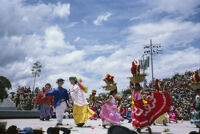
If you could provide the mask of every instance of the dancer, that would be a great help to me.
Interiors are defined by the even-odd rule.
[[[200,127],[200,89],[199,89],[197,90],[196,91],[196,95],[195,100],[194,107],[191,118],[191,123],[194,123],[199,129]]]
[[[95,94],[96,96],[96,90],[92,90],[92,93],[89,98],[90,108],[95,112],[94,116],[93,116],[89,119],[93,120],[97,120],[97,116],[98,117],[96,112],[97,112],[96,106],[97,100]]]
[[[132,121],[132,110],[129,106],[127,113],[126,111],[126,118],[128,121],[128,123],[131,123]]]
[[[117,90],[112,90],[114,91],[110,91],[109,95],[109,99],[106,100],[104,105],[103,105],[101,110],[100,115],[103,125],[104,128],[106,128],[106,125],[120,125],[120,121],[121,117],[118,111],[115,99],[115,95],[117,94]]]
[[[106,100],[104,105],[103,105],[101,110],[100,115],[104,129],[105,127],[106,129],[106,125],[120,125],[120,121],[121,117],[119,111],[118,113],[117,104],[115,98],[115,97],[117,93],[117,88],[108,87],[106,88],[110,88],[106,90],[112,89],[109,94],[109,98]],[[114,83],[114,77],[108,74],[107,74],[105,79],[103,80],[107,82],[105,83],[112,83],[110,82]]]
[[[191,119],[191,123],[195,124],[199,129],[199,134],[200,132],[200,77],[198,73],[198,71],[194,71],[194,75],[192,77],[192,83],[191,81],[190,85],[192,88],[192,89],[196,91],[196,95],[194,103],[194,108],[192,112]]]
[[[40,112],[41,112],[40,116],[40,120],[44,121],[45,120],[49,120],[53,113],[51,105],[52,107],[53,103],[53,97],[51,96],[45,97],[45,94],[51,90],[51,84],[48,83],[44,86],[46,87],[42,89],[44,90],[38,94],[36,99],[35,101],[34,110],[36,107],[36,105],[40,105]]]
[[[163,123],[164,126],[167,126],[167,123],[169,123],[169,115],[166,113],[168,112],[165,113],[158,118],[154,121],[154,125],[157,123]],[[159,91],[163,90],[161,89],[161,85],[160,84],[161,80],[157,79],[155,81],[155,91]]]
[[[164,91],[157,91],[153,92],[149,95],[145,97],[145,101],[141,93],[142,88],[139,83],[144,81],[145,77],[145,74],[140,74],[140,66],[134,62],[133,61],[131,71],[133,75],[133,77],[130,77],[131,82],[129,83],[131,84],[130,86],[132,90],[132,92],[133,116],[132,114],[133,119],[132,124],[135,129],[140,133],[142,128],[148,127],[147,128],[150,134],[151,133],[151,129],[149,126],[160,116],[165,113],[170,109],[171,105],[171,101],[170,97],[168,93]]]
[[[88,119],[94,115],[95,113],[89,108],[88,103],[85,97],[84,93],[87,93],[87,89],[89,89],[81,84],[82,80],[80,78],[79,80],[75,77],[69,77],[69,80],[70,82],[73,86],[74,87],[70,90],[73,102],[73,115],[75,124],[79,127],[81,127],[86,123]]]
[[[126,115],[127,109],[128,108],[125,108],[123,103],[122,102],[118,108],[120,110],[118,110],[122,118],[123,121],[125,116]]]
[[[177,123],[178,123],[177,119],[179,115],[179,113],[177,109],[173,108],[173,106],[172,106],[169,113],[169,121],[172,122],[170,121]]]
[[[61,86],[64,84],[64,79],[61,78],[57,80],[58,88],[57,88],[46,93],[46,96],[54,96],[54,107],[56,111],[57,125],[63,125],[62,123],[65,110],[67,107],[69,99],[68,91]]]

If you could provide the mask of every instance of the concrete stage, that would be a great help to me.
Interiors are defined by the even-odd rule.
[[[101,125],[101,120],[99,119],[96,121],[90,120],[89,119],[84,128],[79,128],[74,125],[73,119],[64,119],[64,123],[63,121],[64,126],[62,127],[66,127],[68,128],[72,127],[72,131],[71,134],[107,134],[107,129],[103,129]],[[198,131],[198,128],[194,127],[196,126],[191,124],[190,123],[189,121],[185,121],[183,122],[179,121],[178,124],[172,123],[167,126],[159,125],[153,126],[153,125],[151,126],[153,134],[163,134],[165,133],[162,133],[165,128],[169,128],[170,130],[171,131],[165,134],[188,134],[191,131]],[[52,119],[49,121],[41,121],[38,119],[1,119],[1,121],[6,121],[8,122],[7,126],[14,125],[18,126],[19,128],[28,127],[33,127],[39,126],[43,127],[43,130],[46,131],[48,127],[52,127],[55,126],[56,122],[56,119]],[[127,127],[131,129],[133,129],[133,128],[129,122],[128,124],[126,119],[123,123],[122,121],[122,125]],[[144,130],[146,129],[142,129],[142,133],[145,134],[147,134],[148,133]],[[70,125],[67,125],[68,124]]]
[[[15,103],[14,105],[13,101],[8,98],[7,98],[2,102],[0,102],[0,119],[20,118],[39,118],[40,116],[40,111],[34,110],[16,110]]]
[[[0,119],[5,119],[20,118],[39,118],[40,116],[40,112],[38,111],[21,110],[0,110]]]

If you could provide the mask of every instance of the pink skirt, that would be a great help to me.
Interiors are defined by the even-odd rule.
[[[172,121],[176,122],[177,120],[176,121],[176,116],[175,112],[171,111],[170,110],[169,116],[169,120]]]
[[[100,114],[101,119],[104,125],[120,125],[120,119],[123,117],[121,117],[119,112],[118,111],[117,106],[114,104],[109,103],[105,103],[102,107]]]

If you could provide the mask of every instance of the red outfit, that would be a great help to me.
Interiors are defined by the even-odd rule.
[[[156,91],[154,92],[150,95],[146,97],[147,104],[144,104],[141,96],[139,91],[135,93],[134,94],[133,98],[134,100],[134,104],[132,117],[133,119],[132,125],[138,128],[143,128],[150,125],[160,116],[165,113],[170,109],[171,105],[171,101],[170,97],[168,93],[164,91]]]
[[[128,112],[127,108],[122,108],[124,107],[120,108],[120,115],[124,118],[126,114],[127,110]]]
[[[37,96],[36,101],[35,99],[35,104],[40,104],[40,105],[45,103],[49,105],[53,105],[53,96],[49,96],[45,97],[45,94],[50,90],[45,90],[45,92],[40,92]]]

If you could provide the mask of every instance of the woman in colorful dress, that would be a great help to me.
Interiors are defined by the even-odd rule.
[[[144,100],[141,93],[141,89],[142,89],[139,83],[135,83],[135,85],[133,89],[133,117],[132,115],[133,119],[132,124],[135,129],[140,133],[142,128],[148,127],[147,128],[150,134],[151,133],[151,129],[149,126],[161,115],[165,113],[170,109],[171,105],[171,101],[170,97],[168,93],[164,91],[160,92],[156,91],[151,93],[152,94],[148,96],[147,95],[146,100]]]
[[[169,114],[169,121],[172,122],[178,123],[177,119],[179,115],[179,114],[178,110],[177,110],[172,107],[171,108]]]
[[[106,128],[107,125],[120,125],[120,121],[121,117],[118,111],[116,103],[115,97],[117,93],[117,90],[112,90],[114,91],[110,91],[109,98],[106,100],[104,105],[103,105],[101,110],[100,115],[102,122],[104,128]]]
[[[95,94],[96,96],[96,90],[92,90],[92,94],[90,95],[89,100],[91,110],[94,110],[92,111],[96,113],[89,119],[93,120],[97,120],[98,117],[96,111],[97,113],[96,106],[96,102],[97,100]]]
[[[151,94],[146,96],[145,99],[145,101],[141,93],[142,88],[139,83],[144,81],[145,79],[146,74],[140,74],[140,66],[137,61],[134,60],[132,63],[131,72],[133,76],[134,77],[129,77],[130,79],[130,89],[132,89],[132,103],[133,113],[132,118],[133,116],[132,124],[135,129],[140,133],[142,128],[143,128],[147,127],[149,132],[150,133],[151,133],[151,129],[149,126],[160,116],[165,113],[170,109],[171,105],[171,101],[170,97],[168,93],[164,91],[159,91],[151,92]]]
[[[81,84],[82,80],[81,79],[79,80],[75,77],[70,77],[69,79],[71,84],[73,85],[73,88],[70,90],[73,102],[73,115],[75,124],[79,127],[81,127],[86,123],[88,119],[94,115],[95,113],[89,108],[88,103],[85,97],[84,93],[87,93],[87,89],[89,89]]]
[[[43,120],[47,120],[48,121],[53,114],[52,108],[53,102],[53,97],[51,96],[46,97],[45,94],[51,90],[51,86],[48,82],[45,86],[46,87],[42,89],[44,90],[38,94],[37,97],[35,101],[34,109],[36,109],[36,105],[40,105],[40,120],[45,121]]]

